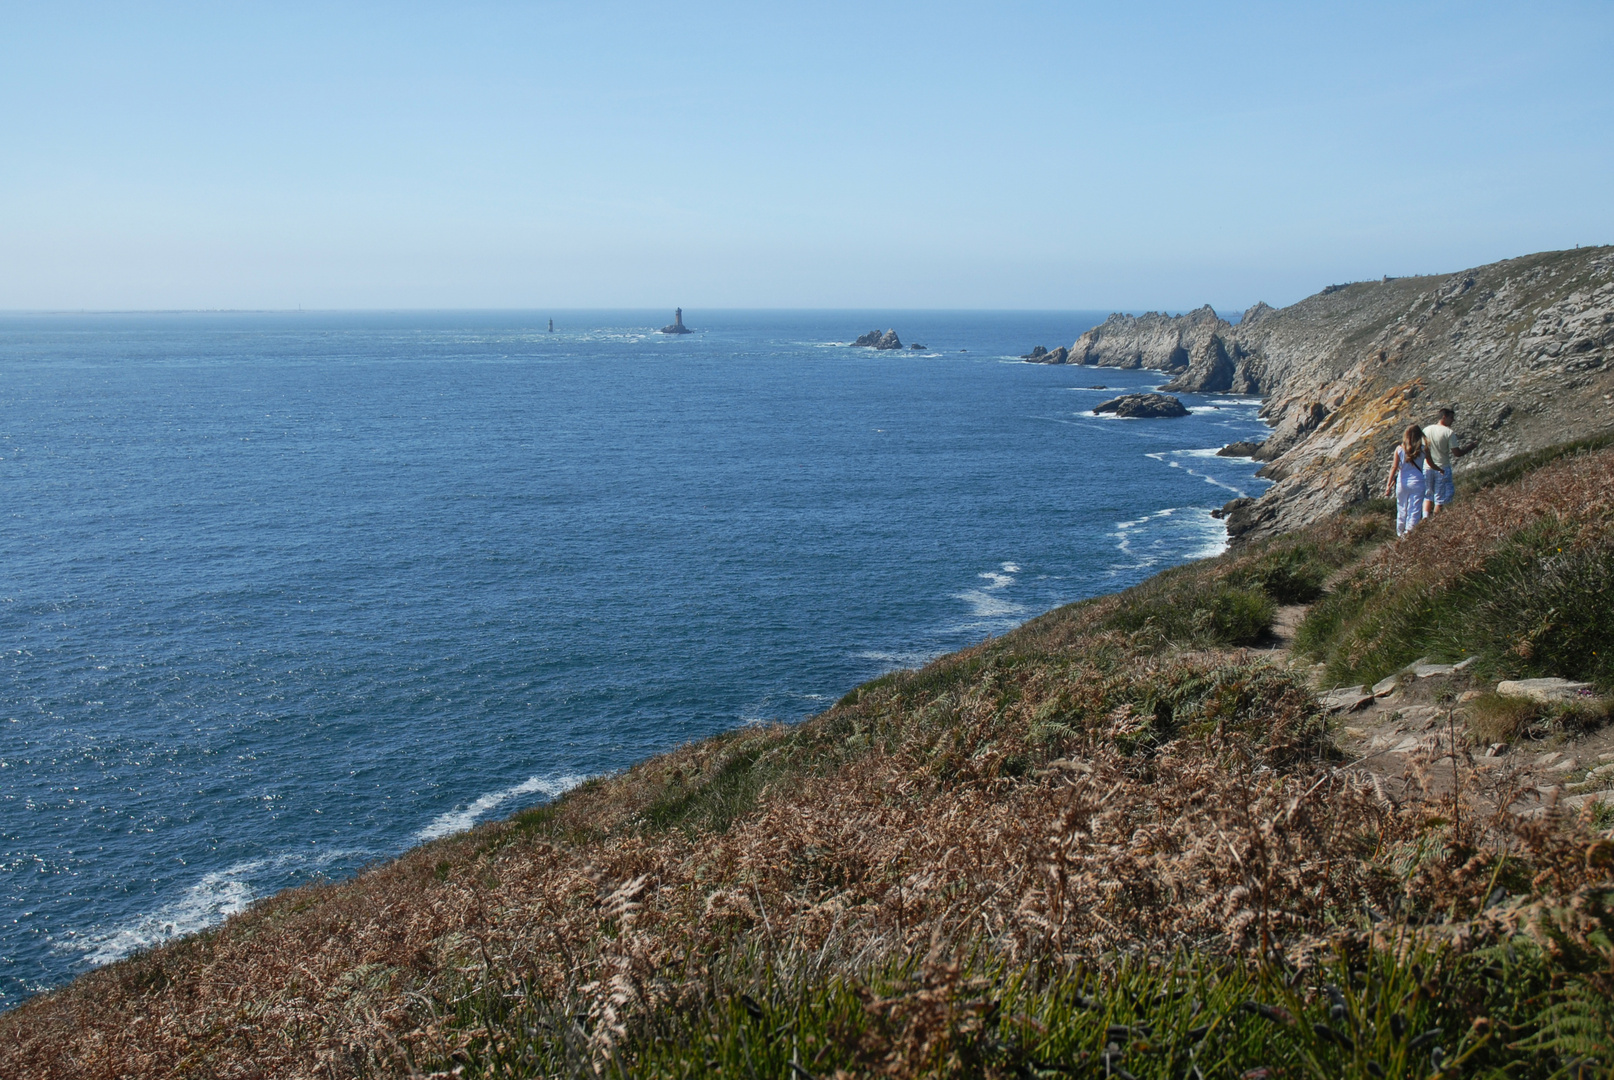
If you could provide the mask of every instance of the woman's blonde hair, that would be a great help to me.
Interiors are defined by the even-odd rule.
[[[1416,424],[1407,426],[1403,436],[1403,446],[1409,453],[1415,453],[1424,437],[1423,429]]]

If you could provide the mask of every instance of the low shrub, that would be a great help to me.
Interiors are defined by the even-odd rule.
[[[1468,953],[1404,941],[1399,947],[1337,948],[1300,968],[1190,955],[1125,957],[1112,965],[1010,965],[982,942],[954,943],[955,960],[940,948],[836,975],[825,974],[811,957],[745,951],[710,973],[700,998],[619,1026],[603,1069],[599,1069],[601,1035],[567,1002],[517,995],[462,994],[455,1005],[452,1026],[472,1034],[460,1051],[428,1063],[468,1078],[532,1075],[594,1077],[994,1077],[1080,1075],[1146,1078],[1273,1076],[1370,1078],[1487,1075],[1530,1078],[1605,1074],[1582,1067],[1609,1054],[1614,1004],[1581,981],[1565,981],[1539,948],[1526,942]]]
[[[1259,589],[1278,604],[1303,604],[1312,602],[1321,596],[1332,567],[1325,562],[1316,544],[1302,543],[1269,550],[1248,563],[1231,570],[1225,579],[1232,586]]]
[[[1495,464],[1466,472],[1455,480],[1458,495],[1469,495],[1490,487],[1511,484],[1548,465],[1570,458],[1593,453],[1614,446],[1614,431],[1603,434],[1517,455]]]
[[[1161,576],[1122,594],[1120,606],[1105,621],[1105,627],[1127,631],[1161,645],[1184,646],[1237,646],[1254,644],[1269,633],[1276,612],[1272,599],[1258,588],[1239,587],[1223,581],[1187,575],[1171,577]]]
[[[1479,574],[1468,577],[1453,590],[1455,606],[1463,610],[1461,623],[1446,622],[1435,636],[1437,646],[1450,653],[1457,646],[1488,658],[1498,672],[1519,675],[1555,675],[1592,681],[1607,689],[1614,685],[1614,536],[1598,532],[1588,535],[1570,523],[1551,521],[1522,531],[1495,553]]]
[[[1448,577],[1414,564],[1389,575],[1371,564],[1349,577],[1314,606],[1296,634],[1296,648],[1304,654],[1327,663],[1327,679],[1338,684],[1376,681],[1422,656],[1450,660],[1477,656],[1478,671],[1495,678],[1557,676],[1591,681],[1606,689],[1614,687],[1614,532],[1597,523],[1579,523],[1551,517],[1504,537],[1474,569]]]
[[[1510,743],[1551,714],[1549,707],[1535,700],[1500,695],[1493,692],[1484,694],[1468,702],[1464,709],[1470,730],[1480,744]]]

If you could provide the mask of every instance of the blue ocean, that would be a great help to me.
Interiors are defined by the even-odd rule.
[[[1129,585],[1165,566],[1220,551],[1224,532],[1209,510],[1264,487],[1249,461],[1214,457],[1221,444],[1263,433],[1255,399],[1184,395],[1190,418],[1148,421],[1093,417],[1100,399],[1158,385],[1160,373],[1033,365],[1016,359],[1036,345],[1069,344],[1103,312],[686,312],[689,336],[656,334],[670,311],[519,313],[9,315],[0,327],[0,1008],[97,965],[217,922],[267,893],[319,876],[340,877],[422,841],[510,813],[659,750],[730,728],[815,714],[861,681],[1004,632],[1045,609]],[[887,326],[926,348],[878,352],[844,343]]]

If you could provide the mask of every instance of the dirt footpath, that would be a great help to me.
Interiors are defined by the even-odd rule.
[[[1368,774],[1388,797],[1398,801],[1418,790],[1439,796],[1450,795],[1457,785],[1483,802],[1527,816],[1543,814],[1554,806],[1571,813],[1599,803],[1614,810],[1614,724],[1586,734],[1546,733],[1535,739],[1526,734],[1510,743],[1476,745],[1461,698],[1497,689],[1495,684],[1476,679],[1463,669],[1419,675],[1408,669],[1397,677],[1393,690],[1328,693],[1320,685],[1321,665],[1307,669],[1307,675],[1337,718],[1339,746],[1354,759],[1346,768]],[[1303,604],[1279,608],[1266,649],[1277,663],[1307,667],[1289,656],[1294,633],[1308,609]]]

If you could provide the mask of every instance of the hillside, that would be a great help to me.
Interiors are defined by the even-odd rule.
[[[999,640],[870,682],[802,725],[744,729],[660,756],[507,820],[426,845],[350,881],[282,892],[212,931],[105,968],[0,1017],[0,1072],[33,1076],[1044,1076],[1561,1076],[1614,1064],[1614,814],[1596,756],[1614,687],[1614,449],[1582,445],[1468,475],[1457,506],[1397,544],[1383,503],[1360,504],[1290,534],[1159,575],[1130,591],[1052,611]],[[1395,675],[1372,709],[1385,729],[1427,716],[1411,744],[1379,752],[1317,697],[1319,690]],[[1499,696],[1498,679],[1541,675],[1586,679],[1595,687],[1557,705]],[[1417,678],[1406,663],[1469,658],[1468,666]]]
[[[1257,502],[1229,516],[1229,531],[1235,538],[1277,535],[1377,493],[1393,445],[1406,424],[1431,422],[1441,406],[1456,407],[1458,444],[1478,441],[1476,452],[1458,462],[1458,475],[1514,456],[1614,429],[1614,248],[1606,246],[1530,255],[1448,275],[1386,279],[1331,287],[1281,310],[1257,303],[1233,326],[1206,307],[1180,317],[1116,315],[1084,334],[1068,349],[1068,363],[1163,369],[1172,375],[1166,389],[1257,394],[1265,398],[1262,415],[1275,429],[1257,456],[1276,483]]]

